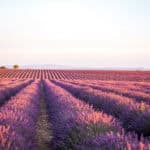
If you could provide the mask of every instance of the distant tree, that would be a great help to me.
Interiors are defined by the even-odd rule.
[[[0,69],[6,69],[6,67],[4,66],[0,66]]]
[[[19,67],[20,66],[16,64],[14,65],[13,66],[14,69],[18,69]]]

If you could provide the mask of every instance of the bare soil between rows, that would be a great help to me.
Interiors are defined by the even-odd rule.
[[[46,109],[45,97],[44,93],[43,86],[41,83],[41,93],[40,108],[40,114],[37,122],[36,133],[36,150],[51,150],[51,148],[50,144],[52,137],[52,133],[50,127],[50,121],[49,123],[48,115]]]

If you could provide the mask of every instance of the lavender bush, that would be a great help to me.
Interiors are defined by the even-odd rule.
[[[9,85],[6,85],[2,87],[0,87],[0,106],[7,100],[12,96],[22,89],[28,85],[33,81],[31,80],[27,80],[23,81],[15,81],[17,82]]]
[[[32,150],[35,148],[34,141],[35,131],[35,127],[37,119],[39,112],[40,106],[39,102],[40,98],[40,85],[39,81],[35,81],[20,92],[14,97],[11,98],[8,102],[8,103],[3,106],[0,110],[0,149],[7,150]]]
[[[106,150],[149,150],[150,148],[150,143],[148,139],[147,140],[141,139],[140,143],[138,139],[135,134],[132,134],[126,135],[122,133],[109,133],[107,134],[99,135],[95,137],[90,138],[86,140],[79,145],[76,145],[75,149],[78,150],[101,150],[99,149]]]
[[[137,103],[128,98],[124,97],[111,93],[104,92],[99,90],[95,90],[89,87],[84,87],[68,83],[60,81],[55,81],[57,80],[53,81],[55,84],[60,86],[66,89],[70,92],[75,96],[87,102],[92,105],[97,109],[104,111],[104,112],[114,116],[119,119],[122,123],[123,127],[127,130],[125,131],[135,131],[139,136],[142,134],[144,134],[144,136],[150,136],[150,106],[144,103]]]
[[[73,149],[77,150],[84,146],[85,146],[86,148],[86,144],[84,145],[85,141],[92,138],[93,139],[98,136],[106,136],[105,144],[109,144],[109,139],[107,135],[111,133],[115,135],[121,135],[123,142],[129,141],[131,142],[131,140],[121,134],[123,130],[121,126],[120,127],[120,122],[115,119],[111,116],[109,116],[104,113],[99,111],[99,112],[95,111],[92,107],[85,103],[74,97],[69,93],[63,89],[46,80],[44,80],[44,86],[46,95],[47,107],[49,115],[50,120],[52,124],[53,137],[52,142],[52,146],[54,150],[73,150]],[[138,139],[137,137],[133,137],[134,134],[130,133],[132,137],[132,141],[136,141],[135,142],[130,144],[130,146],[133,146],[134,144],[139,145]],[[98,145],[100,149],[104,148],[100,145]],[[145,143],[143,141],[142,144],[146,147]],[[124,141],[124,136],[128,140]],[[120,146],[123,150],[124,146],[124,145]],[[116,144],[119,145],[119,142],[116,141]],[[87,148],[88,146],[88,142],[86,142],[87,144]],[[91,148],[93,147],[88,147]]]

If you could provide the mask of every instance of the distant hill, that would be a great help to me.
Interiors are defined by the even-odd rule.
[[[94,70],[137,70],[139,71],[150,70],[150,69],[139,67],[135,68],[137,67],[100,67],[96,66],[98,67],[93,66],[85,67],[81,66],[83,67],[69,66],[64,65],[48,64],[42,64],[38,65],[34,65],[20,66],[21,68],[28,69],[79,69],[83,70],[81,69]]]
[[[143,71],[147,70],[150,71],[150,68],[136,67],[100,67],[96,66],[98,67],[93,66],[85,67],[81,66],[83,67],[69,66],[65,65],[53,64],[34,64],[32,65],[19,65],[20,67],[20,69],[53,69],[51,70],[55,69],[53,70],[61,69],[59,70],[68,69],[72,69],[87,70],[126,70]],[[6,65],[7,68],[13,68],[13,66],[11,65]]]
[[[39,65],[27,65],[21,66],[21,68],[28,69],[77,69],[74,67],[62,65],[48,64],[41,64]]]

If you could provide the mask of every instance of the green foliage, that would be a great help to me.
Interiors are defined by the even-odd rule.
[[[81,127],[79,126],[72,129],[70,131],[67,137],[65,139],[63,144],[62,142],[62,145],[60,147],[61,150],[72,150],[76,144],[79,144],[84,141],[84,140],[97,135],[101,134],[105,134],[105,133],[113,131],[113,129],[109,126],[107,124],[103,124],[102,122],[101,126],[98,124],[94,124],[88,125],[84,127]]]
[[[0,66],[0,69],[6,69],[6,67],[4,66]]]
[[[14,69],[18,69],[19,67],[20,66],[16,64],[14,65],[13,66]]]

